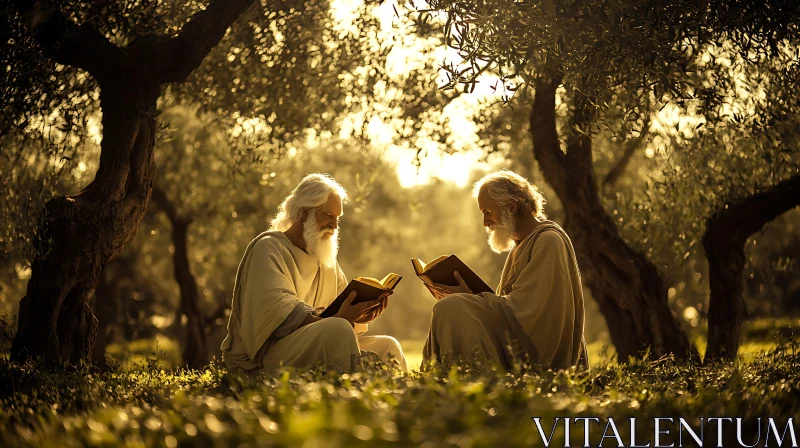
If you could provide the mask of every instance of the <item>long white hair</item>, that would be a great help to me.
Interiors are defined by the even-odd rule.
[[[271,220],[270,230],[286,231],[294,224],[300,221],[301,214],[306,210],[312,210],[324,205],[332,193],[339,196],[344,204],[348,201],[348,197],[345,189],[328,174],[314,173],[306,175],[290,194],[284,200],[279,207],[277,215]]]
[[[504,170],[488,174],[475,183],[473,190],[473,194],[476,198],[481,188],[486,187],[488,194],[500,207],[506,207],[515,201],[524,212],[530,213],[539,220],[547,219],[543,209],[546,202],[536,186],[531,183],[521,176],[508,170]]]

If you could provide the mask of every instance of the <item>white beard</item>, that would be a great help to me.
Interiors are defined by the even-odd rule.
[[[507,208],[502,208],[501,213],[500,222],[496,224],[494,228],[491,229],[487,227],[486,230],[489,236],[488,243],[492,251],[499,254],[505,252],[510,251],[517,245],[512,236],[516,225],[515,219],[511,213]]]
[[[309,214],[303,226],[303,235],[306,245],[306,250],[308,254],[317,256],[321,264],[328,268],[333,268],[336,266],[339,242],[338,237],[338,229],[334,230],[327,229],[320,230],[314,214]]]

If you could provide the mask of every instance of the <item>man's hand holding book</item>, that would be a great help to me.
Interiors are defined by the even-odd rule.
[[[458,271],[454,271],[453,276],[459,284],[455,286],[432,282],[429,284],[425,281],[425,285],[433,295],[436,300],[439,300],[448,295],[453,294],[460,293],[473,294],[473,292],[463,279]]]

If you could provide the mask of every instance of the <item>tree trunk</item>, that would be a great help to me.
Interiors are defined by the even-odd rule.
[[[159,87],[129,83],[101,92],[104,131],[100,166],[93,182],[77,196],[53,198],[46,204],[36,241],[36,255],[32,263],[32,273],[25,296],[20,303],[18,331],[12,345],[11,357],[18,359],[30,355],[41,356],[51,363],[77,363],[90,358],[97,329],[97,322],[87,301],[89,294],[95,287],[107,262],[120,254],[123,247],[133,239],[146,209],[149,199],[154,167],[153,153],[155,126],[154,118]]]
[[[573,242],[585,285],[591,290],[606,320],[620,361],[624,361],[630,356],[639,356],[648,348],[651,357],[655,358],[670,354],[680,358],[695,358],[697,353],[668,307],[667,292],[661,275],[645,256],[632,249],[621,237],[613,220],[603,207],[592,162],[592,146],[591,137],[574,130],[567,138],[567,152],[562,151],[556,125],[555,101],[556,91],[561,82],[560,75],[537,79],[534,103],[531,114],[530,130],[534,144],[534,153],[546,180],[558,195],[565,212],[565,229]],[[575,94],[570,112],[570,127],[587,130],[592,119],[592,105],[582,94]]]
[[[182,351],[183,359],[187,366],[192,369],[202,369],[207,363],[207,356],[208,352],[205,317],[200,308],[200,296],[195,278],[191,272],[188,255],[188,220],[173,224],[172,234],[174,247],[174,252],[173,256],[175,277],[180,289],[180,304],[183,314],[187,317],[186,330],[186,341]]]
[[[745,245],[748,238],[760,230],[769,222],[800,204],[800,175],[796,175],[760,193],[755,194],[734,204],[727,204],[720,210],[707,220],[705,233],[702,240],[709,266],[710,297],[708,319],[708,342],[705,357],[706,361],[735,358],[738,352],[742,326],[745,315],[744,289]]]
[[[199,292],[196,279],[192,273],[189,259],[188,238],[188,230],[191,223],[190,219],[180,217],[174,204],[170,201],[162,190],[156,186],[153,191],[154,200],[166,214],[172,227],[172,240],[174,248],[173,259],[174,277],[179,286],[180,296],[180,311],[178,315],[183,315],[187,317],[182,354],[184,362],[190,369],[202,369],[207,363],[208,352],[207,335],[207,323],[206,318],[200,307],[201,298]]]
[[[149,202],[153,176],[156,104],[162,84],[183,81],[221,39],[232,22],[252,4],[254,0],[214,0],[188,20],[177,35],[146,35],[129,43],[125,49],[116,46],[90,24],[77,24],[50,2],[17,0],[13,4],[43,52],[55,62],[83,69],[98,82],[103,120],[103,138],[98,172],[90,185],[77,196],[53,198],[45,205],[35,240],[36,250],[26,294],[20,302],[17,333],[12,344],[11,356],[14,360],[29,356],[41,357],[51,363],[78,363],[90,359],[97,329],[97,322],[87,302],[88,295],[94,289],[105,266],[134,237]]]

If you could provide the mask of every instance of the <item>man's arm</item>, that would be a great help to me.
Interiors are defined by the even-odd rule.
[[[320,319],[313,315],[315,309],[305,303],[299,303],[291,313],[273,332],[269,339],[273,340],[277,340],[286,336],[298,329]],[[315,320],[309,320],[309,318],[315,318]]]

